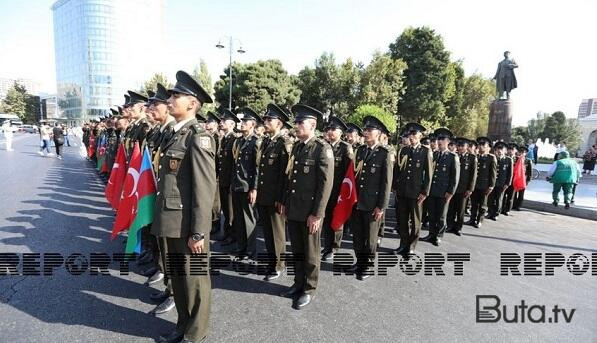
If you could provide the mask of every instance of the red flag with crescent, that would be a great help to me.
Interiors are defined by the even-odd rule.
[[[127,174],[125,153],[124,152],[124,145],[121,143],[119,146],[116,157],[108,183],[105,189],[105,196],[108,201],[114,210],[118,209],[120,201],[123,185]]]
[[[136,142],[132,152],[127,173],[124,182],[122,189],[122,193],[112,231],[112,240],[120,232],[128,229],[135,218],[137,212],[138,194],[137,186],[139,182],[142,159],[142,154],[138,142]]]
[[[339,231],[347,220],[350,218],[354,204],[357,204],[357,194],[353,162],[351,161],[348,167],[341,185],[337,203],[333,211],[332,218],[330,225],[333,231]]]
[[[518,191],[522,190],[526,188],[526,178],[525,171],[524,158],[520,157],[519,157],[514,165],[513,172],[513,178],[512,185],[514,189],[514,191]]]

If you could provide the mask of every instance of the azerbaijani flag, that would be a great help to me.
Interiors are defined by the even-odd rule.
[[[137,198],[136,214],[130,227],[126,245],[125,253],[130,253],[135,252],[140,253],[141,247],[141,228],[152,223],[154,214],[154,206],[156,195],[156,182],[152,167],[151,156],[146,145],[143,150],[139,172],[139,179],[136,186],[136,200]]]

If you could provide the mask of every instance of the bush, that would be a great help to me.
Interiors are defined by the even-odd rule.
[[[369,115],[373,116],[380,120],[387,128],[390,133],[395,133],[397,125],[396,121],[393,115],[377,105],[368,104],[359,106],[351,116],[350,115],[348,121],[358,125],[362,127],[362,122],[363,118]]]

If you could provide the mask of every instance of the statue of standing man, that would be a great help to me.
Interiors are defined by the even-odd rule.
[[[514,73],[514,69],[519,67],[514,60],[510,58],[510,52],[505,50],[504,55],[504,59],[498,64],[498,68],[493,80],[496,80],[497,96],[498,100],[503,99],[504,92],[506,92],[506,99],[509,99],[509,94],[511,90],[517,88],[517,82],[516,77]]]

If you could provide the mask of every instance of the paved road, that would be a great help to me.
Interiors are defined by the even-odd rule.
[[[419,256],[429,253],[469,253],[470,261],[464,263],[464,276],[454,276],[454,263],[444,265],[445,276],[407,275],[397,267],[390,268],[387,276],[376,276],[361,283],[353,277],[333,275],[331,262],[323,264],[319,290],[311,306],[301,311],[291,310],[289,300],[276,295],[292,282],[289,276],[268,284],[256,275],[240,275],[229,270],[214,278],[210,342],[376,342],[387,341],[410,342],[529,342],[597,342],[597,275],[573,275],[565,268],[556,268],[555,276],[500,276],[500,253],[561,253],[567,258],[576,252],[588,257],[597,252],[597,225],[591,221],[524,210],[479,229],[466,228],[464,237],[448,235],[439,249],[423,242],[419,244]],[[104,252],[110,254],[123,251],[121,238],[110,242],[109,235],[113,215],[103,199],[103,186],[87,163],[77,157],[76,148],[67,148],[65,160],[40,157],[35,152],[38,146],[36,135],[15,139],[15,152],[0,151],[0,253],[54,252],[62,254]],[[0,342],[150,342],[160,334],[170,330],[175,320],[175,312],[162,317],[153,317],[147,314],[154,306],[148,298],[152,290],[142,284],[145,279],[134,271],[128,276],[120,276],[112,263],[109,276],[71,275],[62,266],[52,277],[36,276],[0,276]],[[527,318],[523,324],[476,323],[476,295],[498,295],[511,319],[513,307],[523,300],[529,305],[537,304],[549,306],[546,316],[551,316],[551,306],[556,305],[569,311],[576,308],[571,323],[555,323],[533,324]],[[394,234],[389,231],[380,251],[387,252],[399,244]],[[591,265],[597,274],[597,255]]]

